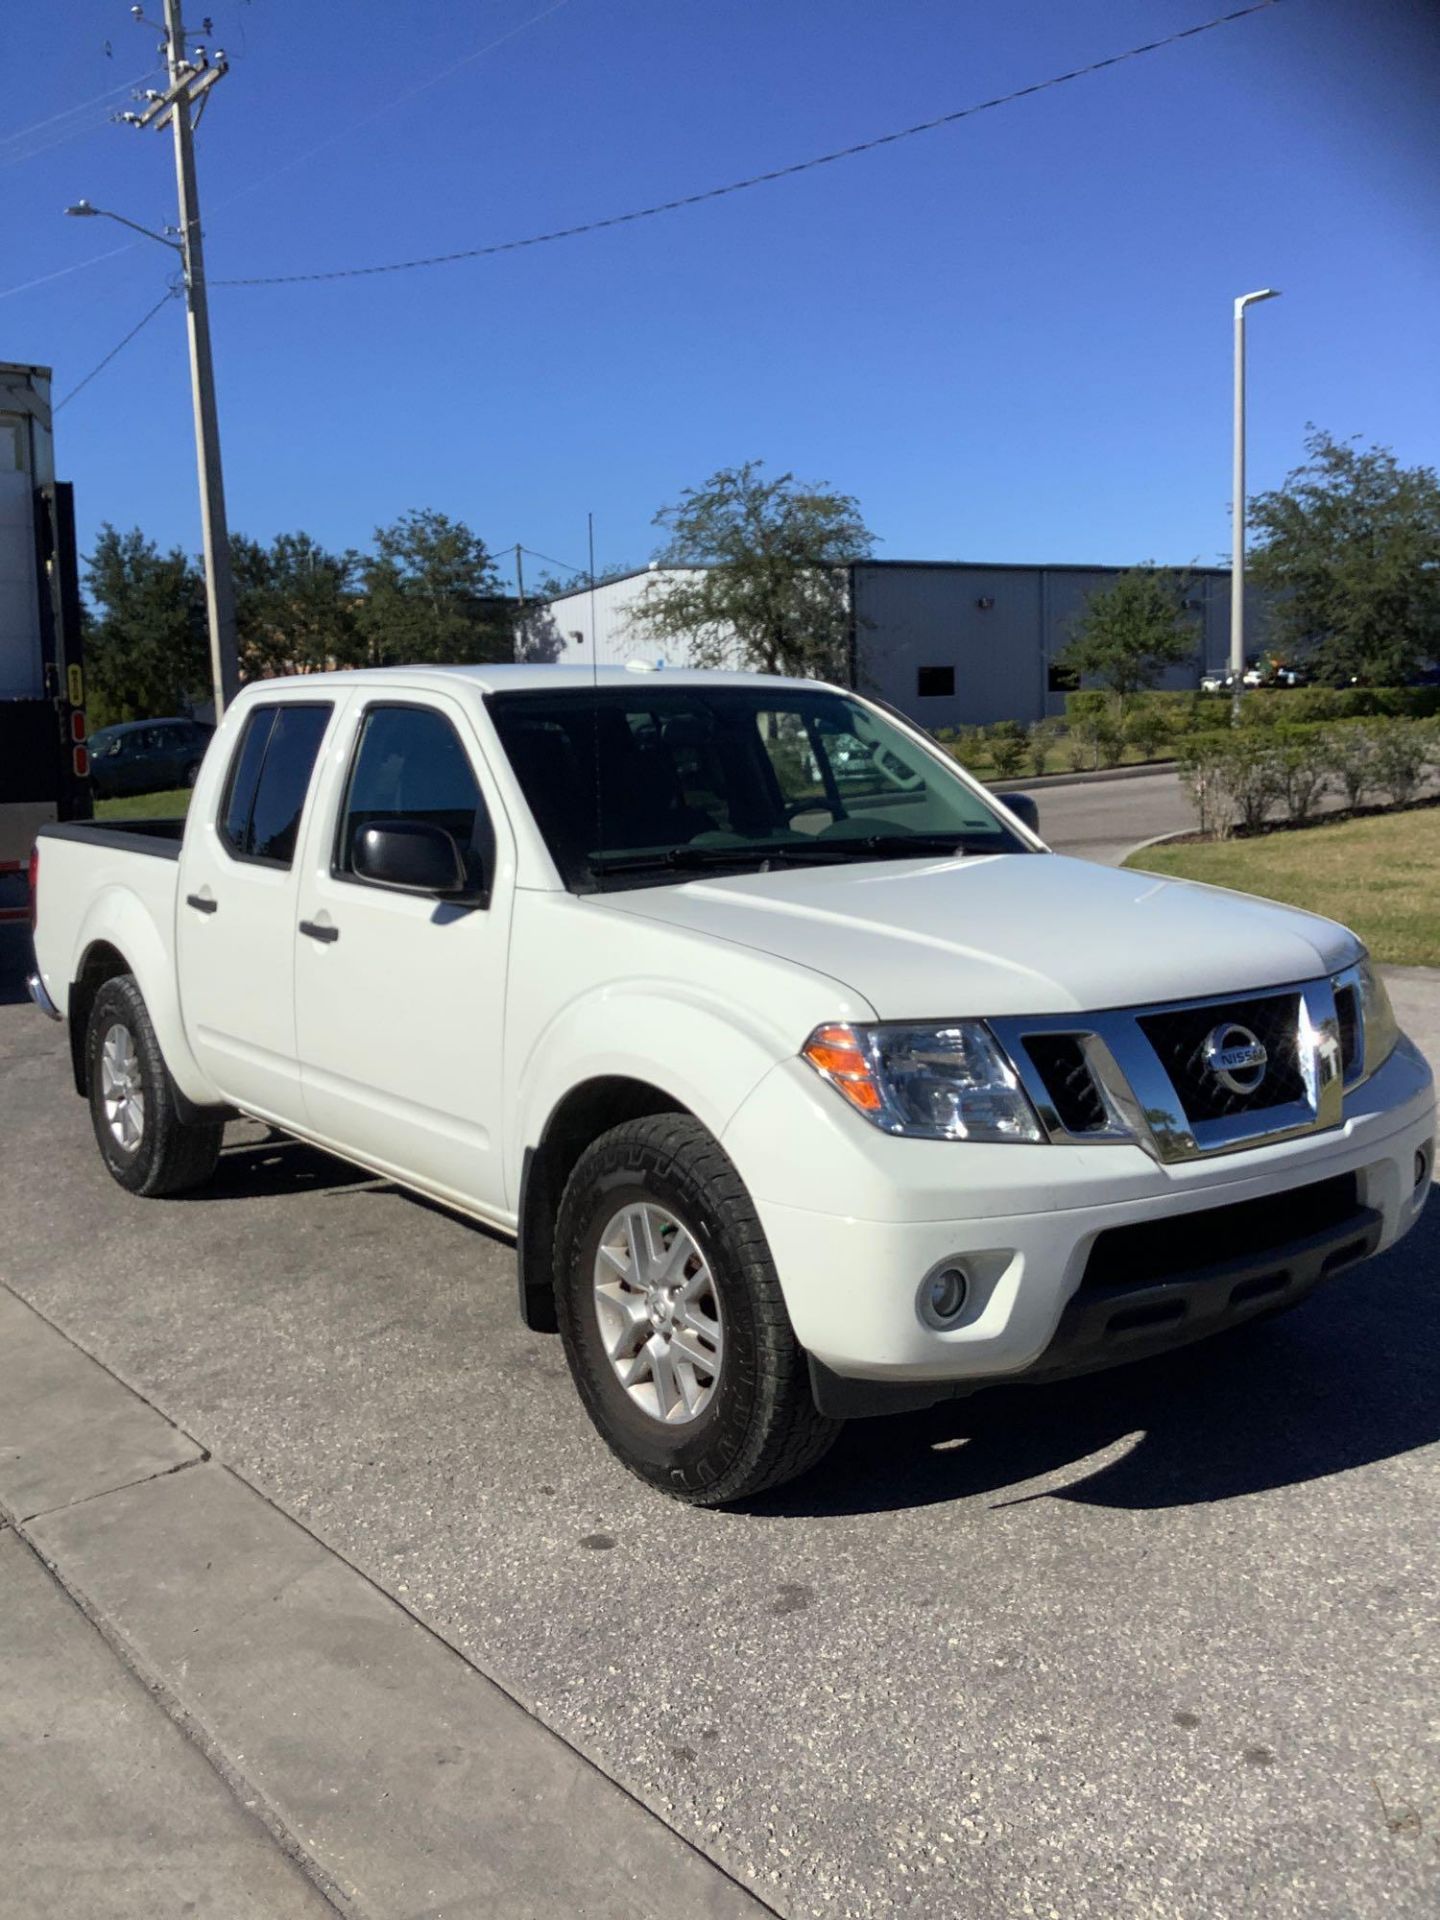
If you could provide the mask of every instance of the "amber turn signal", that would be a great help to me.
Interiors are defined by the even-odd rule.
[[[804,1057],[862,1113],[873,1114],[883,1106],[882,1096],[858,1037],[846,1024],[820,1027],[812,1034],[803,1051]]]

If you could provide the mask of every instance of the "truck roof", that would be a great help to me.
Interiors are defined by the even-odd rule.
[[[428,664],[360,669],[280,677],[246,684],[245,692],[285,688],[308,689],[330,686],[410,684],[442,688],[461,680],[485,693],[550,690],[588,690],[593,687],[634,687],[638,681],[650,679],[659,684],[814,688],[820,683],[814,680],[722,669],[623,666],[598,668],[541,663],[502,663],[452,666]]]

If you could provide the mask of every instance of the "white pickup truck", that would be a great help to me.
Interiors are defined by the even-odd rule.
[[[252,1115],[459,1210],[518,1242],[521,1311],[530,1328],[559,1331],[584,1405],[615,1454],[652,1485],[694,1504],[728,1503],[798,1473],[823,1454],[843,1418],[923,1405],[1000,1380],[1042,1380],[1130,1359],[1283,1307],[1400,1238],[1422,1210],[1434,1155],[1434,1083],[1354,935],[1334,923],[1243,896],[1061,858],[921,732],[856,693],[749,674],[517,667],[367,671],[260,683],[239,696],[207,752],[185,825],[47,826],[38,842],[35,1002],[68,1023],[73,1070],[108,1171],[131,1192],[155,1196],[201,1185],[214,1170],[227,1118]]]

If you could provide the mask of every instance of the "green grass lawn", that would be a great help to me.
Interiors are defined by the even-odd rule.
[[[94,815],[97,820],[151,819],[179,818],[186,814],[192,790],[183,788],[155,793],[100,799],[95,802]]]
[[[1130,858],[1128,866],[1245,891],[1334,918],[1355,929],[1378,960],[1400,964],[1440,966],[1440,808],[1425,808],[1239,840],[1152,847]]]

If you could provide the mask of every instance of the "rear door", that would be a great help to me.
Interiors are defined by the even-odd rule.
[[[219,790],[206,781],[200,791],[201,816],[191,816],[183,842],[177,915],[177,962],[183,1018],[197,1059],[228,1101],[281,1123],[305,1125],[295,1040],[296,859],[317,763],[336,703],[305,700],[278,700],[250,706]]]
[[[336,754],[347,761],[345,779],[328,782],[329,799],[308,835],[299,899],[296,988],[298,1046],[312,1131],[374,1164],[487,1213],[506,1212],[500,1136],[503,1016],[514,868],[514,843],[468,717],[460,704],[442,695],[406,695],[402,700],[378,695],[357,701]],[[488,892],[484,904],[462,906],[364,881],[353,872],[352,848],[363,825],[403,819],[439,824],[454,836]]]

